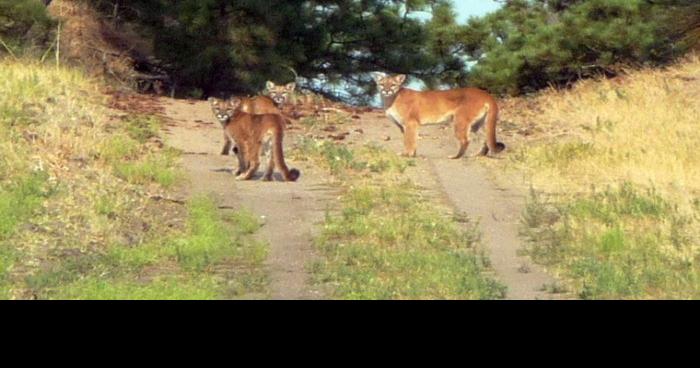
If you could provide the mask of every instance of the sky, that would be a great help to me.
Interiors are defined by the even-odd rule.
[[[467,19],[471,16],[480,16],[496,10],[502,5],[492,0],[453,0],[455,8],[459,15],[459,23],[465,23]]]

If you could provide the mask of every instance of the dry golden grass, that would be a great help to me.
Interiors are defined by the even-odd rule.
[[[626,181],[643,186],[653,185],[657,189],[681,199],[697,194],[700,189],[700,152],[697,147],[700,139],[700,60],[696,57],[667,70],[650,69],[630,72],[628,76],[615,80],[585,81],[566,91],[549,90],[535,98],[539,112],[531,113],[539,129],[546,133],[528,142],[512,156],[516,164],[524,164],[536,187],[549,191],[586,191],[593,184],[602,186]],[[515,122],[518,112],[510,112]]]
[[[505,102],[502,130],[505,142],[512,145],[506,160],[495,160],[488,164],[521,172],[538,195],[532,198],[523,219],[525,231],[532,242],[531,253],[536,259],[551,266],[554,271],[570,282],[572,289],[587,298],[700,298],[700,120],[700,58],[693,56],[667,69],[631,70],[622,78],[582,81],[569,90],[548,90],[534,97]]]

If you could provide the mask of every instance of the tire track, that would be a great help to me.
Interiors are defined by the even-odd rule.
[[[223,140],[220,125],[215,122],[208,103],[203,101],[191,101],[162,98],[161,102],[165,109],[165,115],[170,122],[166,130],[168,145],[192,154],[182,156],[182,164],[190,182],[182,196],[186,198],[202,194],[214,196],[220,207],[239,209],[246,208],[262,219],[263,225],[256,236],[269,244],[269,252],[266,262],[270,282],[268,298],[277,300],[322,299],[325,293],[310,286],[309,275],[306,266],[316,258],[312,248],[313,233],[324,217],[327,204],[332,198],[332,192],[322,184],[321,177],[314,168],[304,163],[288,162],[290,166],[300,168],[302,175],[297,183],[282,182],[279,173],[275,173],[277,182],[252,181],[236,182],[231,170],[237,163],[235,156],[220,156]],[[292,140],[289,135],[285,135],[286,147]],[[250,296],[251,300],[261,296]]]

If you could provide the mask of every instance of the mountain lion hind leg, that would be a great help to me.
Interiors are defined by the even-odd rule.
[[[267,158],[268,164],[266,171],[263,178],[264,181],[273,181],[273,176],[275,165],[275,160],[272,151],[272,137],[268,136],[263,143],[262,148],[262,155]]]
[[[473,111],[469,111],[472,109],[466,108],[462,108],[456,112],[454,119],[454,128],[456,137],[460,144],[459,152],[454,156],[448,157],[451,159],[461,159],[465,154],[469,146],[470,142],[469,136],[470,132],[475,132],[479,130],[485,120],[488,112],[484,109]]]

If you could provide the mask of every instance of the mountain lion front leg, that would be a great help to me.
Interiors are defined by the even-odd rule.
[[[226,131],[224,131],[224,145],[222,150],[221,155],[229,155],[230,153],[232,142]]]
[[[246,162],[245,157],[242,151],[242,148],[241,150],[237,144],[235,147],[234,145],[234,153],[236,154],[238,161],[238,169],[236,172],[236,176],[240,175],[241,174],[246,171],[248,167],[248,163]]]
[[[405,127],[404,138],[404,156],[409,157],[416,157],[417,148],[418,130],[418,121],[414,119],[406,121]]]

